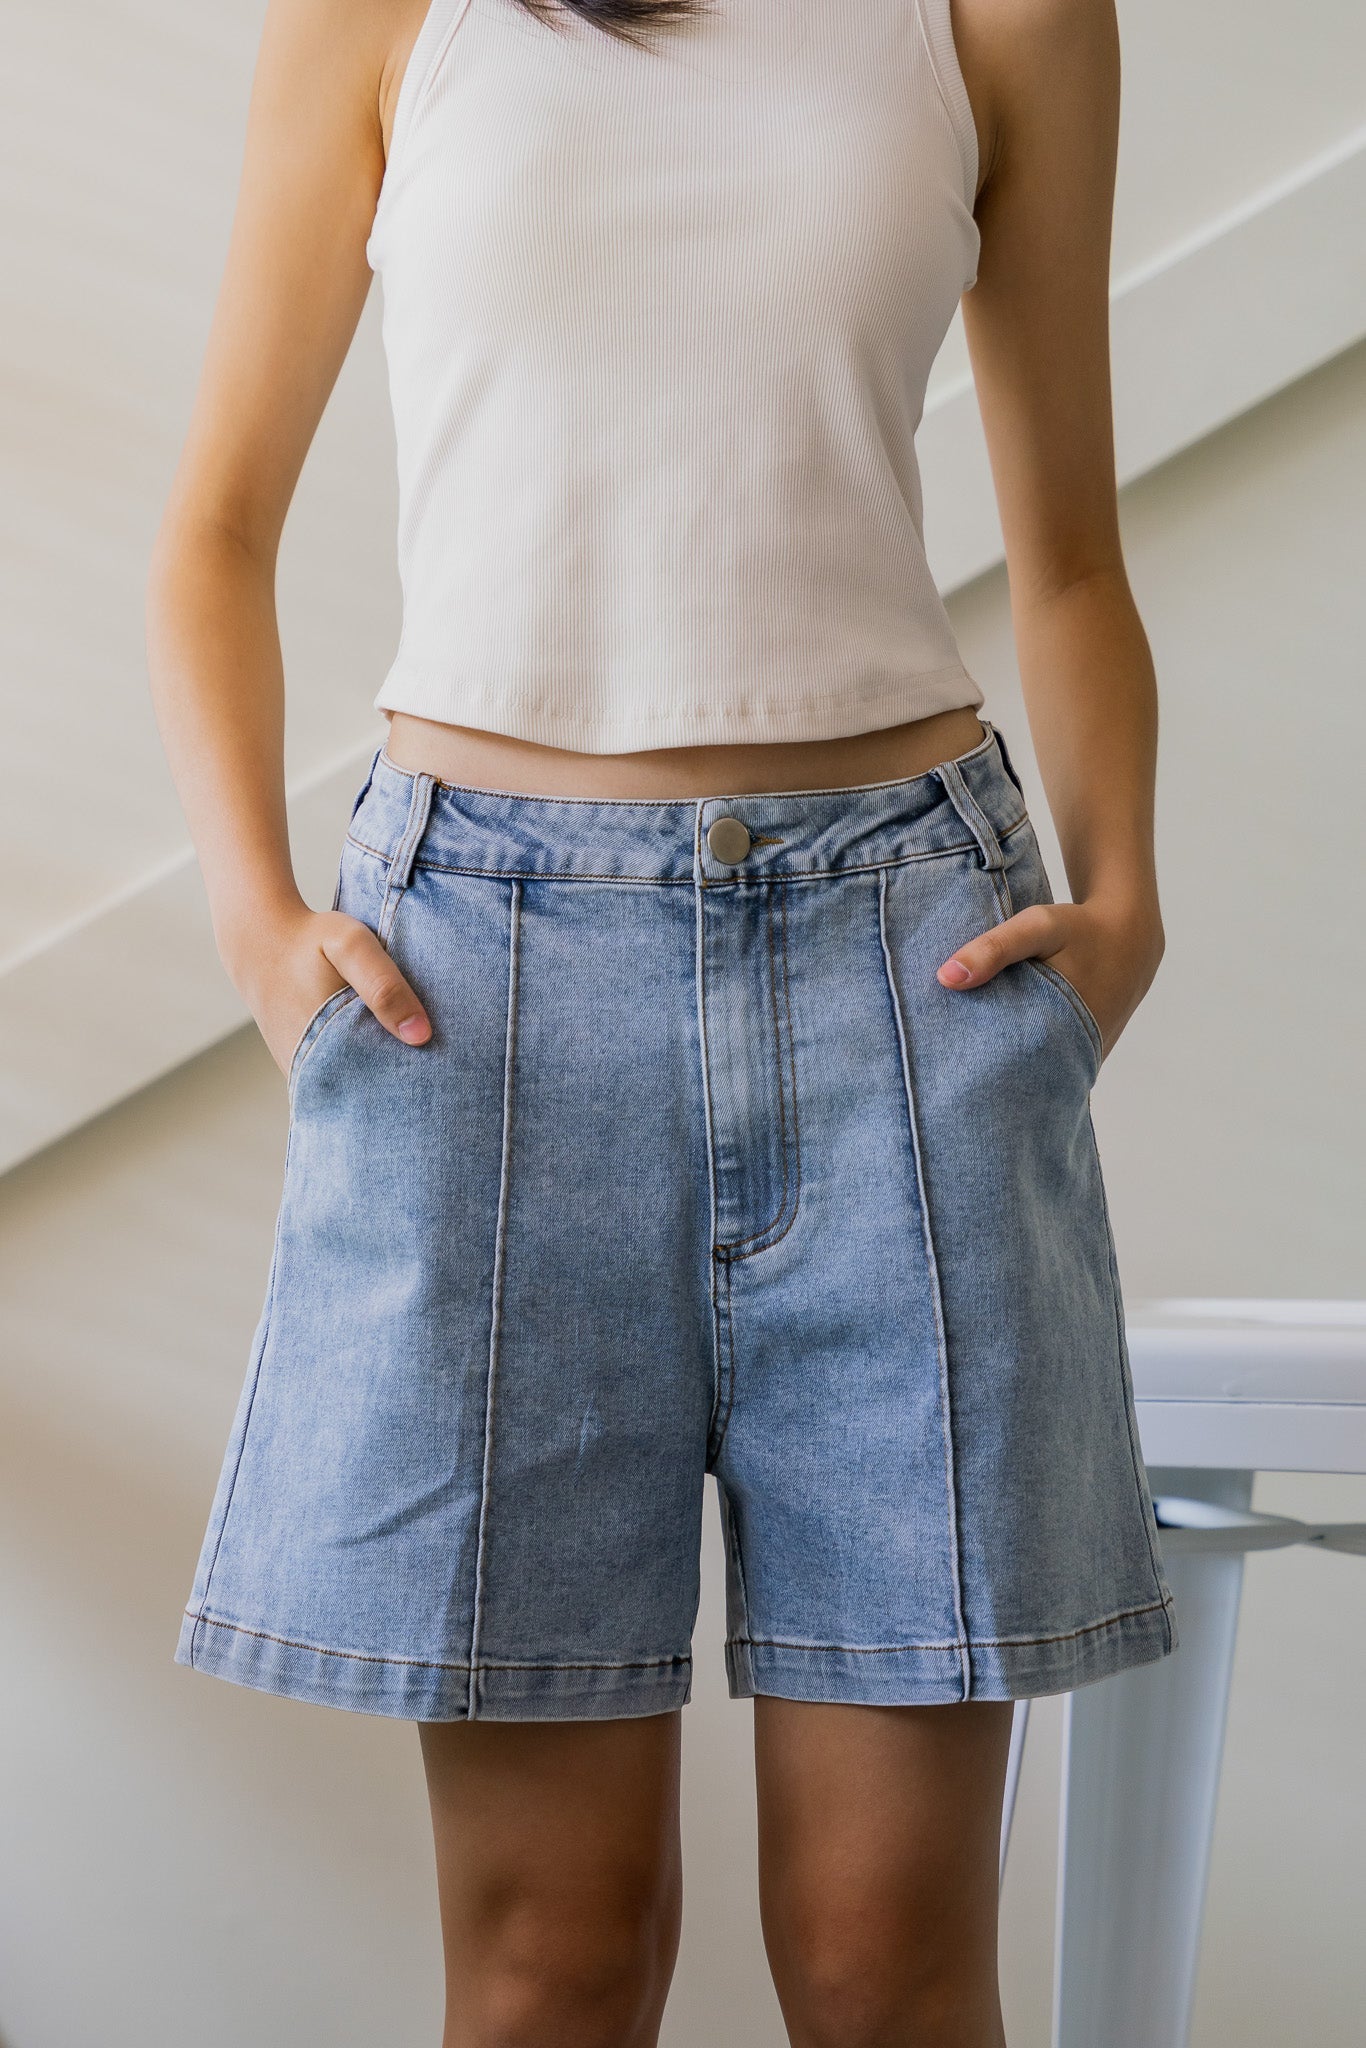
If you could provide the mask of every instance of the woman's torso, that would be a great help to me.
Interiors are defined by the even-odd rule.
[[[791,0],[729,0],[633,49],[574,18],[552,31],[511,0],[432,0],[404,74],[368,257],[384,281],[384,331],[398,444],[403,636],[375,704],[393,718],[388,751],[398,764],[489,786],[663,794],[912,774],[977,736],[982,693],[965,668],[925,558],[914,442],[930,365],[976,261],[976,140],[943,0],[859,0],[847,10],[810,9]]]

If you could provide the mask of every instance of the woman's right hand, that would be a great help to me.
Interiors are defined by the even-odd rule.
[[[298,913],[257,927],[248,941],[233,948],[229,974],[250,1008],[277,1067],[287,1079],[295,1049],[312,1015],[331,994],[351,986],[384,1027],[406,1044],[423,1045],[431,1036],[431,1022],[418,998],[375,933],[361,921],[341,911],[318,912],[301,905]]]

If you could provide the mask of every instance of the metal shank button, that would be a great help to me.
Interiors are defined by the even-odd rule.
[[[751,835],[743,822],[736,818],[727,816],[717,819],[708,827],[707,842],[709,850],[718,861],[726,865],[737,865],[745,859],[751,847]]]

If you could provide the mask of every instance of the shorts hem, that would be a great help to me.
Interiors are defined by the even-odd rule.
[[[831,1704],[949,1704],[965,1699],[1008,1700],[1066,1692],[1161,1658],[1179,1646],[1172,1601],[1168,1599],[1072,1630],[1041,1638],[860,1648],[732,1638],[724,1646],[728,1686],[732,1699],[764,1695]]]
[[[631,1718],[666,1712],[686,1704],[691,1692],[691,1657],[679,1656],[616,1664],[496,1663],[467,1664],[381,1656],[324,1648],[210,1616],[185,1614],[173,1661],[257,1691],[362,1713],[421,1721],[490,1720],[521,1721]]]

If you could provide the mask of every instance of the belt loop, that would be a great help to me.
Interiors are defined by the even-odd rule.
[[[409,883],[415,856],[428,821],[436,778],[427,772],[414,773],[407,818],[403,834],[389,862],[377,933],[382,942],[387,938],[399,900]]]
[[[369,792],[384,743],[381,741],[374,749],[364,777],[352,803],[347,829],[354,821],[362,803]]]
[[[1013,762],[1004,735],[999,728],[987,721],[983,721],[994,738],[1005,771],[1023,801],[1027,802],[1023,784]]]
[[[983,865],[988,870],[1001,871],[1005,866],[1005,859],[996,831],[970,792],[957,762],[952,760],[940,764],[932,771],[939,779],[956,811],[972,834],[981,852]]]
[[[350,838],[350,829],[371,786],[383,743],[375,747],[360,786],[353,799],[346,829],[346,839]],[[331,907],[334,912],[339,908],[343,891],[345,874],[345,845],[342,857],[338,864]]]

